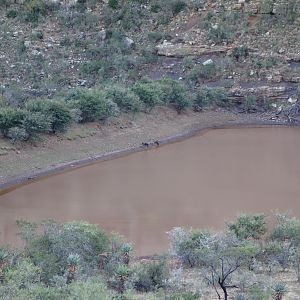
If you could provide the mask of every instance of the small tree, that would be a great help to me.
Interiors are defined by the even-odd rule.
[[[220,300],[221,296],[218,287],[223,291],[224,300],[228,300],[228,288],[235,287],[232,281],[232,275],[248,265],[252,258],[257,255],[258,251],[257,247],[253,244],[249,242],[241,242],[234,237],[229,235],[223,235],[219,236],[215,236],[204,248],[204,255],[200,258],[203,265],[203,269],[206,274],[205,276],[208,283],[213,286]]]
[[[216,292],[219,299],[222,299],[219,289],[221,289],[225,300],[228,300],[228,288],[237,286],[233,282],[233,275],[249,265],[249,262],[259,253],[257,246],[250,241],[238,239],[235,235],[226,233],[216,234],[202,234],[198,235],[196,240],[191,239],[188,232],[185,236],[176,229],[177,232],[171,232],[172,241],[176,243],[173,246],[173,251],[181,258],[182,254],[191,252],[198,255],[193,257],[196,261],[195,265],[201,269],[208,284],[212,286]]]

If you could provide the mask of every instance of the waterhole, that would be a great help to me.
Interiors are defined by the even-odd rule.
[[[98,225],[105,230],[119,232],[134,244],[137,255],[147,255],[168,250],[167,231],[178,226],[222,229],[226,220],[230,220],[240,213],[264,213],[269,215],[274,211],[291,211],[295,216],[300,217],[300,128],[279,128],[247,128],[210,130],[204,134],[200,134],[186,140],[150,150],[136,153],[121,158],[102,162],[39,180],[30,184],[22,186],[0,196],[0,244],[17,243],[15,222],[18,218],[36,222],[47,219],[53,219],[59,221],[84,220]]]

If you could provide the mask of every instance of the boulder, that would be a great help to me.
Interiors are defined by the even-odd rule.
[[[129,47],[133,46],[134,45],[134,41],[130,38],[129,37],[125,37],[125,44]]]
[[[210,47],[206,45],[196,45],[178,44],[174,44],[170,42],[164,41],[163,43],[156,46],[156,50],[158,55],[162,56],[171,57],[181,57],[199,55],[208,55],[225,53],[231,49],[231,47],[225,46],[214,46]]]

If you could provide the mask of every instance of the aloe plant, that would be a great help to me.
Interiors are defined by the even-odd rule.
[[[274,292],[274,296],[273,299],[276,300],[282,300],[284,295],[286,294],[287,290],[287,288],[285,284],[281,282],[276,283],[273,287]]]
[[[67,280],[67,284],[69,284],[75,280],[76,270],[77,272],[77,267],[79,263],[80,259],[80,256],[77,254],[70,254],[67,259],[68,271]]]
[[[123,263],[126,265],[128,265],[130,261],[130,253],[132,250],[132,245],[129,243],[125,243],[122,247],[121,249],[123,257]]]
[[[116,274],[118,282],[117,291],[121,294],[123,294],[125,290],[125,283],[130,274],[130,270],[128,266],[126,265],[120,265],[116,270]]]

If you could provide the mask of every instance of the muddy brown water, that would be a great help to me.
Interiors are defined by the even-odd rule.
[[[166,232],[176,226],[222,228],[225,220],[230,220],[242,212],[270,214],[274,210],[286,211],[290,210],[296,216],[300,217],[300,128],[241,128],[212,130],[186,140],[147,151],[135,153],[128,156],[95,164],[43,179],[16,189],[0,197],[0,244],[17,243],[15,221],[21,219],[36,221],[47,219],[54,219],[59,221],[82,220],[97,224],[106,230],[119,232],[133,242],[138,255],[146,255],[167,250],[168,241]]]

